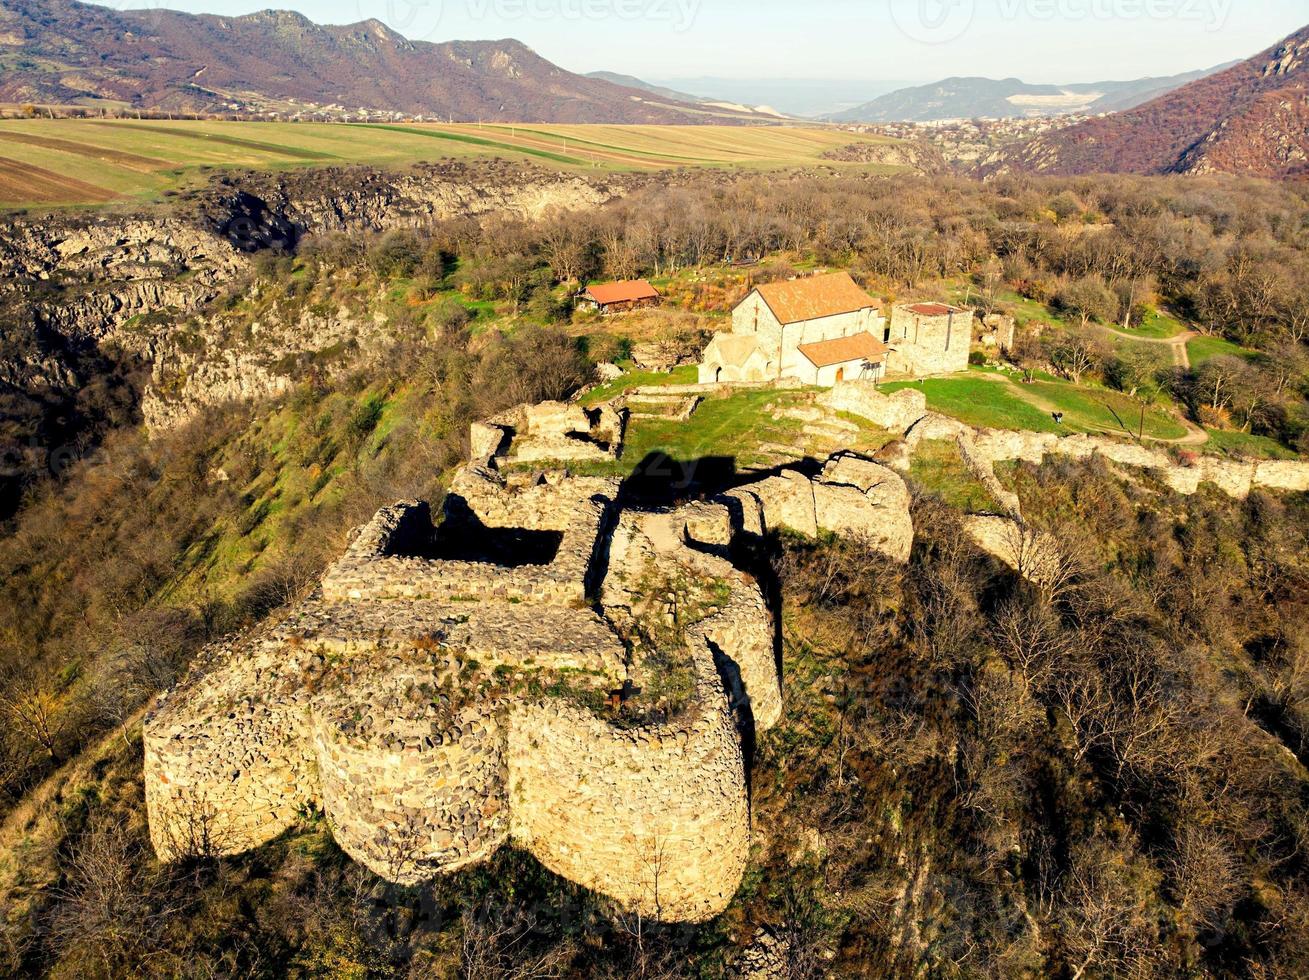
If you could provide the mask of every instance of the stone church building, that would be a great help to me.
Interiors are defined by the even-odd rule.
[[[732,332],[717,335],[708,346],[698,375],[701,383],[763,382],[788,378],[814,385],[830,386],[842,380],[881,378],[888,351],[880,337],[885,333],[885,321],[880,304],[861,289],[847,273],[837,273],[758,286],[734,309]]]
[[[812,386],[829,387],[846,380],[882,380],[888,373],[912,376],[952,373],[967,370],[972,341],[973,311],[932,303],[896,305],[888,323],[880,302],[867,294],[847,273],[841,272],[758,286],[734,310],[731,332],[718,334],[707,347],[699,371],[699,383],[760,383],[790,378]]]

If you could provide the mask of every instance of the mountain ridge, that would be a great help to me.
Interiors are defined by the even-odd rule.
[[[983,176],[1015,171],[1073,175],[1107,172],[1147,174],[1190,174],[1227,173],[1278,178],[1309,176],[1309,27],[1302,28],[1259,54],[1228,69],[1189,84],[1127,112],[1086,122],[1040,137],[999,154],[982,167]]]
[[[323,26],[294,11],[267,10],[236,17],[162,10],[120,11],[70,0],[0,0],[0,101],[43,104],[80,104],[182,112],[269,112],[284,115],[372,111],[473,121],[643,124],[742,121],[726,110],[708,116],[705,108],[563,70],[516,40],[427,42],[408,40],[375,18],[344,26]]]
[[[900,89],[858,107],[828,117],[837,122],[927,122],[973,118],[1035,118],[1071,114],[1096,114],[1129,109],[1189,83],[1239,63],[1175,75],[1120,81],[1106,81],[1060,85],[1027,83],[1016,77],[994,79],[978,76],[955,76],[924,85]]]

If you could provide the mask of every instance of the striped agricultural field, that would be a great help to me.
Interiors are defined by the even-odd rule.
[[[250,169],[269,170],[328,165],[367,164],[398,167],[453,158],[498,157],[564,170],[648,171],[688,167],[774,169],[813,165],[829,150],[856,142],[887,142],[830,128],[798,127],[555,125],[252,123],[222,121],[58,120],[0,120],[0,208],[93,205],[119,199],[147,199],[206,180],[206,171]],[[823,165],[868,170],[888,170],[874,166],[823,161]]]

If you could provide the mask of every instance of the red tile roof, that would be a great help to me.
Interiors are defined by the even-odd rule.
[[[908,306],[909,311],[923,316],[936,317],[965,312],[964,310],[947,305],[938,303],[925,303]]]
[[[881,304],[861,289],[847,273],[835,273],[759,286],[757,290],[775,316],[784,325],[855,312],[872,308],[880,308]]]
[[[799,346],[798,349],[814,366],[819,368],[856,361],[879,363],[885,360],[889,348],[866,331],[847,337]]]
[[[605,305],[628,302],[636,302],[660,298],[659,292],[648,282],[643,280],[610,283],[591,286],[586,289],[585,293],[598,304]]]

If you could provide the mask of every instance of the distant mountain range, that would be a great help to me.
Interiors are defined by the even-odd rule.
[[[606,71],[589,72],[586,77],[606,81],[620,86],[642,90],[666,100],[696,105],[708,110],[726,110],[731,112],[781,118],[786,115],[766,105],[751,105],[737,102],[727,99],[693,95],[673,89],[647,82],[635,77]]]
[[[67,0],[0,0],[0,102],[99,105],[182,112],[276,112],[288,115],[366,110],[468,121],[606,123],[742,122],[767,116],[704,105],[567,72],[515,40],[433,43],[410,41],[375,19],[347,26],[321,26],[292,11],[266,11],[239,17],[195,15],[165,10],[124,11]]]
[[[1278,178],[1309,176],[1309,26],[1248,61],[1185,86],[1129,111],[1069,127],[1003,151],[982,168],[988,174],[1016,171],[1068,174],[1119,172],[1147,174],[1190,173],[1225,173]]]
[[[1189,83],[1229,67],[1225,66],[1168,77],[1062,85],[1038,85],[1026,83],[1017,78],[995,79],[976,77],[953,77],[935,83],[907,88],[892,92],[851,110],[829,116],[833,121],[855,123],[927,122],[960,119],[1032,118],[1071,114],[1100,114],[1127,110]]]
[[[699,77],[669,78],[665,77],[650,79],[654,84],[665,89],[694,94],[696,98],[714,102],[721,101],[754,106],[767,106],[791,116],[818,119],[838,114],[863,103],[912,84],[905,80],[819,79],[791,78],[730,78],[706,76]]]

